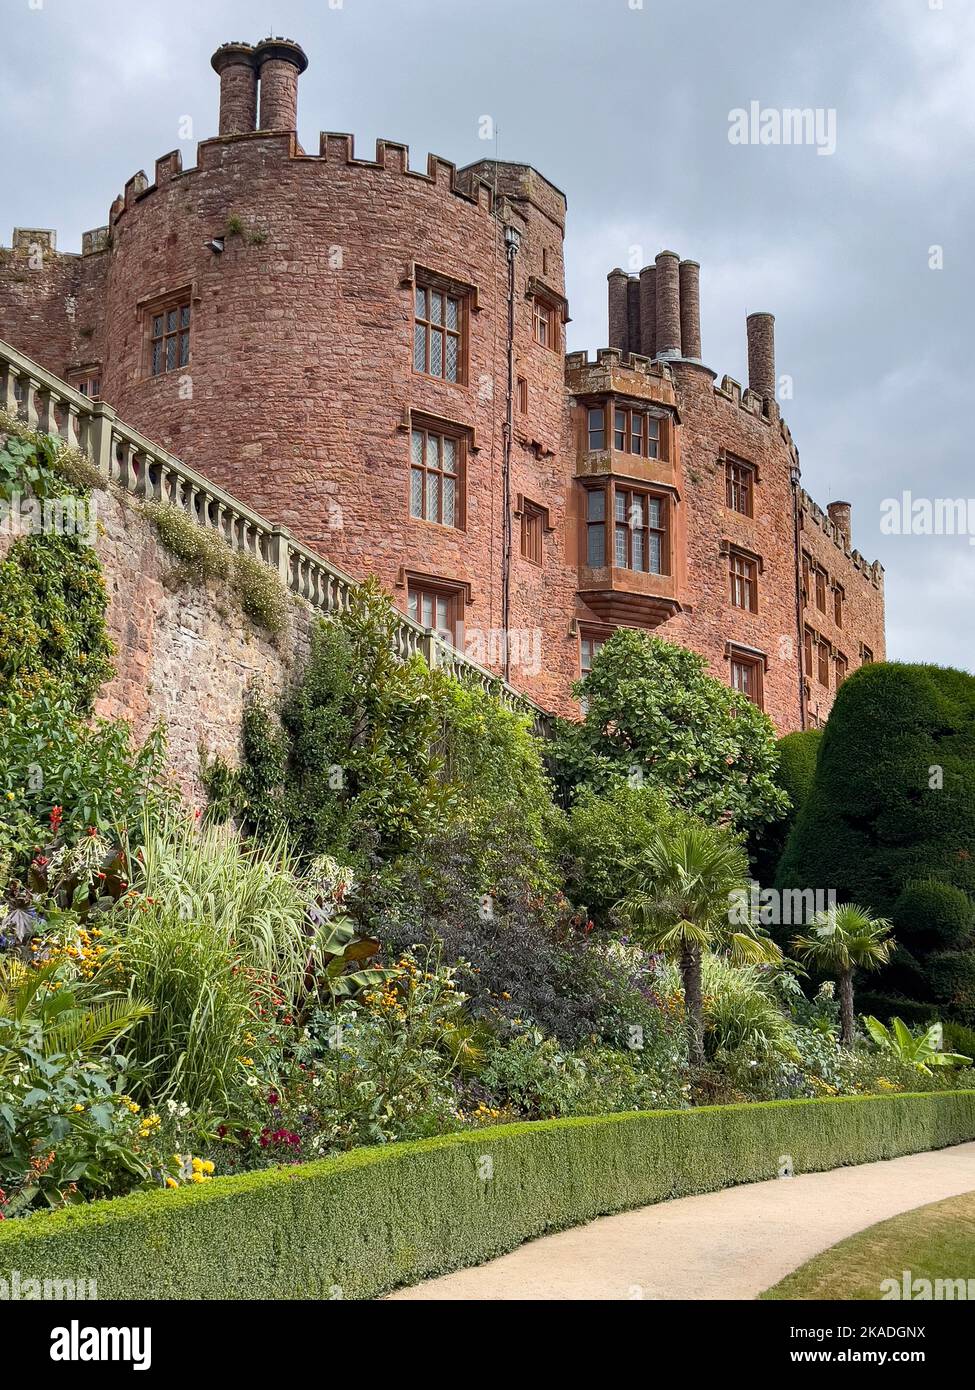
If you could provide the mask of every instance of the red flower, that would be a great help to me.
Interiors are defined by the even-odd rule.
[[[63,817],[63,809],[60,805],[56,805],[51,808],[50,819],[52,833],[57,834],[57,832]]]

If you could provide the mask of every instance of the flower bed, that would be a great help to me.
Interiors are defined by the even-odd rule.
[[[894,1157],[975,1139],[975,1090],[778,1102],[531,1122],[355,1151],[299,1167],[248,1173],[170,1192],[144,1193],[5,1223],[0,1230],[0,1279],[95,1279],[99,1298],[192,1299],[371,1298],[400,1285],[495,1257],[529,1239],[606,1214],[671,1198],[775,1177],[787,1158],[797,1174]]]

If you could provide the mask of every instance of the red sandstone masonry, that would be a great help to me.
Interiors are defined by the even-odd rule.
[[[530,166],[482,161],[463,170],[431,155],[424,172],[412,170],[405,146],[380,140],[373,160],[359,157],[348,134],[322,134],[318,155],[305,155],[294,137],[297,86],[305,55],[290,40],[224,46],[213,58],[221,77],[221,136],[199,145],[197,167],[183,171],[178,151],[156,161],[153,182],[137,173],[112,205],[109,226],[84,235],[83,256],[58,254],[49,233],[24,232],[0,257],[0,336],[59,376],[94,364],[106,399],[124,419],[355,577],[377,574],[404,610],[410,574],[459,585],[474,659],[500,672],[504,556],[503,473],[508,385],[506,224],[522,235],[515,265],[513,376],[525,383],[515,407],[511,443],[511,628],[528,633],[527,666],[512,666],[512,683],[552,710],[572,713],[571,684],[579,674],[579,625],[609,631],[581,598],[583,473],[589,468],[574,382],[596,378],[563,359],[565,197]],[[610,347],[637,357],[599,368],[613,389],[661,401],[673,422],[673,574],[635,584],[675,596],[677,608],[650,605],[636,621],[704,653],[715,675],[728,680],[730,642],[754,650],[765,658],[765,705],[781,733],[803,722],[793,476],[799,459],[776,404],[771,315],[749,316],[749,392],[685,359],[701,356],[698,267],[665,251],[638,276],[609,274]],[[801,542],[847,590],[843,634],[822,632],[856,667],[861,643],[883,655],[883,581],[802,493]],[[464,530],[414,520],[408,515],[410,423],[443,421],[468,435]],[[451,384],[412,371],[413,294],[416,278],[432,274],[470,294],[467,381]],[[155,378],[147,376],[146,308],[160,296],[186,290],[193,318],[190,366]],[[754,614],[731,608],[727,545],[738,546],[760,556],[759,611]],[[724,462],[729,453],[757,466],[756,515],[748,519],[726,509]],[[524,501],[545,509],[542,567],[520,556],[518,510]],[[533,340],[533,299],[550,304],[559,324],[556,351]],[[809,716],[821,719],[835,692],[811,689]],[[678,358],[649,376],[651,354]],[[535,632],[541,639],[539,670],[531,665]]]

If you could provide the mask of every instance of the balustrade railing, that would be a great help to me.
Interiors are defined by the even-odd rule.
[[[115,411],[103,401],[93,401],[0,340],[0,409],[36,431],[56,435],[85,454],[107,481],[143,500],[166,502],[179,507],[203,527],[218,532],[233,549],[247,553],[276,570],[283,586],[326,616],[346,610],[357,582],[295,539],[287,529],[271,523],[193,469],[119,420]],[[399,615],[394,640],[395,653],[404,660],[419,653],[433,667],[444,668],[491,691],[509,707],[531,716],[538,732],[544,735],[552,719],[543,709],[511,686],[405,615]]]

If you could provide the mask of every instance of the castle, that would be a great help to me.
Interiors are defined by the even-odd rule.
[[[212,57],[220,82],[219,134],[199,144],[197,167],[184,170],[178,149],[156,160],[153,180],[137,172],[111,206],[108,225],[84,234],[81,255],[58,252],[53,232],[19,229],[0,255],[0,337],[83,392],[356,578],[377,574],[401,608],[552,711],[573,712],[572,686],[620,624],[648,630],[703,653],[713,673],[764,707],[781,733],[821,723],[847,671],[884,655],[883,571],[852,548],[850,505],[838,501],[822,511],[800,487],[798,453],[777,404],[773,316],[758,312],[747,317],[748,389],[713,372],[702,359],[698,265],[664,249],[639,275],[609,272],[609,346],[592,357],[565,352],[564,195],[531,166],[485,159],[462,169],[431,155],[426,171],[411,170],[405,146],[380,140],[373,161],[357,156],[350,135],[322,133],[317,154],[305,153],[296,137],[298,83],[308,61],[297,42],[273,37],[258,44],[226,43]]]

